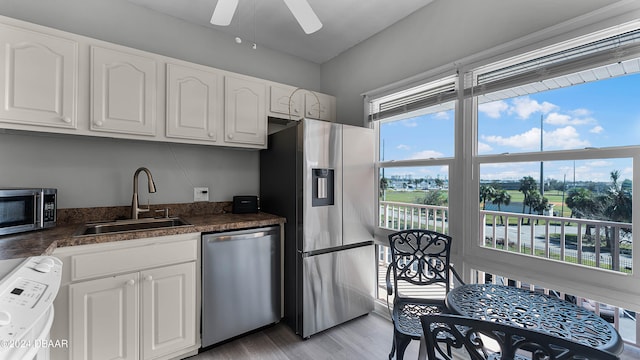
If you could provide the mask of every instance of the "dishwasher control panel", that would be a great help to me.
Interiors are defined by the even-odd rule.
[[[7,340],[16,340],[21,338],[50,308],[57,294],[60,285],[62,269],[62,262],[55,257],[43,256],[34,256],[26,259],[0,280],[0,339]]]

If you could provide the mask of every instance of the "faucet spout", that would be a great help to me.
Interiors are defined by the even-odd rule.
[[[148,189],[149,193],[155,193],[156,189],[154,181],[151,173],[149,169],[145,167],[140,167],[135,171],[133,179],[133,193],[131,209],[131,219],[138,219],[141,212],[148,212],[150,209],[139,208],[138,190],[138,179],[140,172],[145,172],[147,176],[148,182]]]

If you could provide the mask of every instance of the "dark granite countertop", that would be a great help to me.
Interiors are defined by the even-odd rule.
[[[253,214],[234,214],[230,213],[180,216],[193,226],[187,226],[96,235],[82,236],[72,236],[83,223],[60,225],[55,228],[19,234],[0,236],[0,260],[52,254],[57,247],[84,245],[162,236],[189,233],[199,233],[231,230],[282,224],[286,221],[284,217],[261,212]]]

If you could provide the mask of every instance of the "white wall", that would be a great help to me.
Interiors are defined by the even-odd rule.
[[[617,1],[613,0],[481,0],[436,0],[410,16],[343,53],[322,65],[322,91],[337,96],[337,118],[339,122],[362,125],[364,117],[363,100],[361,94],[448,64],[518,38],[589,12]]]
[[[233,195],[258,195],[259,187],[258,173],[259,155],[257,151],[226,149],[208,146],[179,144],[48,134],[34,134],[0,130],[0,187],[53,187],[58,189],[60,208],[108,206],[122,206],[131,204],[134,171],[143,165],[151,170],[158,192],[148,195],[146,174],[139,175],[140,204],[185,203],[193,202],[193,187],[205,186],[210,188],[210,201],[230,201]]]

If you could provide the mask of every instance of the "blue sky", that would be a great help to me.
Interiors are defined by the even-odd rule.
[[[478,136],[480,154],[516,153],[540,150],[540,121],[543,120],[544,150],[581,149],[587,147],[603,147],[633,145],[640,144],[640,79],[640,74],[620,77],[482,104],[478,108],[479,121]],[[381,144],[384,139],[384,160],[449,157],[453,156],[453,110],[449,110],[384,124],[381,128]],[[610,172],[619,169],[622,179],[631,177],[631,159],[604,159],[595,161],[555,162],[545,164],[545,178],[572,179],[575,173],[576,180],[608,181]],[[519,164],[486,165],[481,168],[481,179],[519,179],[527,174],[539,178],[539,163]],[[388,169],[386,174],[413,173],[413,177],[432,176],[447,177],[446,168],[432,167],[419,169]]]

